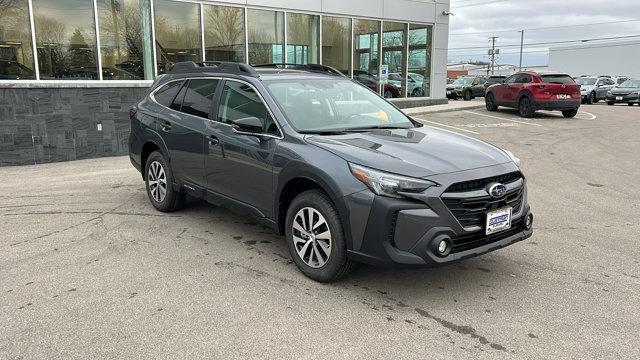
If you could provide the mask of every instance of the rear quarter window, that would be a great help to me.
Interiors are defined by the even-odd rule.
[[[575,84],[575,82],[573,78],[568,75],[542,75],[540,77],[543,83],[567,84]]]
[[[184,81],[175,81],[161,87],[160,89],[155,92],[153,96],[158,103],[166,107],[170,107],[174,99],[178,93]]]

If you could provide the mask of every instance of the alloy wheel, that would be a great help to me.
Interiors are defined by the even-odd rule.
[[[150,164],[149,168],[148,177],[149,190],[153,198],[156,202],[161,203],[165,199],[167,191],[167,186],[166,173],[161,163],[157,161],[155,161]]]
[[[294,247],[301,260],[307,265],[313,268],[319,268],[325,265],[331,254],[331,248],[332,244],[331,237],[331,232],[324,216],[318,211],[311,207],[304,207],[297,212],[293,220],[292,231]]]

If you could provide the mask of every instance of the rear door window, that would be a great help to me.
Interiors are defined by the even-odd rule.
[[[575,82],[571,76],[567,75],[543,75],[540,77],[543,83],[565,84],[575,84]]]
[[[220,80],[210,79],[192,79],[187,86],[184,87],[185,91],[185,95],[182,103],[182,107],[181,111],[188,114],[205,118],[209,118],[209,115],[212,109],[213,101],[214,96]]]
[[[177,111],[181,111],[182,103],[182,102],[184,98],[187,86],[187,82],[184,82],[184,84],[171,104],[170,108]]]
[[[184,81],[177,81],[169,83],[163,86],[157,91],[155,92],[153,96],[158,103],[166,107],[170,107],[174,99],[178,93],[183,82]]]
[[[256,117],[262,121],[264,134],[279,135],[279,131],[276,124],[266,106],[252,87],[244,83],[229,80],[225,82],[218,111],[218,121],[229,124],[236,120],[249,117]]]

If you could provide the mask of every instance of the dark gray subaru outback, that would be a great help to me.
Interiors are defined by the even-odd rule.
[[[284,235],[293,260],[301,271],[314,280],[325,282],[336,280],[348,273],[356,262],[384,265],[438,265],[478,255],[507,246],[532,236],[533,217],[527,202],[526,180],[519,168],[519,160],[512,154],[481,141],[448,131],[425,126],[412,119],[372,91],[356,83],[332,68],[320,65],[274,65],[252,66],[236,63],[203,63],[183,62],[155,81],[147,96],[131,110],[131,132],[129,144],[131,162],[142,174],[151,204],[160,211],[175,211],[184,205],[186,196],[193,196],[253,217]]]

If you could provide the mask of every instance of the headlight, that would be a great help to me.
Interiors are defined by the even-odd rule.
[[[369,187],[375,194],[383,196],[398,198],[402,198],[401,192],[414,193],[418,193],[423,191],[432,186],[437,186],[436,183],[426,180],[402,176],[371,169],[360,165],[349,163],[352,174],[359,180]]]
[[[521,164],[521,160],[511,152],[507,150],[503,149],[502,149],[511,159],[519,168]]]

